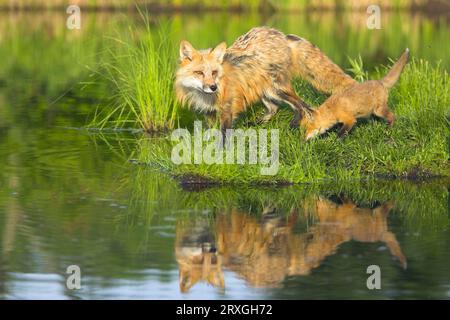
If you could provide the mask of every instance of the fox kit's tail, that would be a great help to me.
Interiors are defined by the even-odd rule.
[[[316,89],[322,92],[331,94],[341,92],[351,85],[358,83],[343,71],[340,67],[335,64],[317,47],[305,39],[292,35],[287,35],[286,38],[288,39],[293,55],[293,70],[294,74],[299,76],[311,83]]]
[[[394,64],[391,68],[389,72],[387,74],[381,81],[384,86],[388,89],[392,88],[396,83],[397,82],[404,67],[408,61],[409,57],[409,50],[408,47],[398,60]]]

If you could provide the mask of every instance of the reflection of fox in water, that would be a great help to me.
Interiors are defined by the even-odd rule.
[[[176,243],[175,254],[179,266],[180,278],[180,288],[182,292],[187,292],[197,281],[205,281],[210,284],[217,287],[224,287],[224,277],[223,277],[221,256],[218,255],[213,244],[214,240],[212,235],[209,231],[209,227],[206,221],[201,220],[195,222],[194,225],[184,226],[178,225],[176,233]]]
[[[194,250],[187,254],[181,254],[185,245],[183,241],[183,235],[188,230],[177,229],[176,257],[180,268],[180,285],[181,291],[185,292],[198,281],[206,281],[215,286],[224,287],[224,280],[222,266],[237,273],[251,285],[257,287],[269,287],[278,285],[286,276],[301,275],[307,275],[315,268],[319,266],[324,259],[335,252],[339,245],[351,240],[363,242],[384,242],[394,256],[406,267],[406,260],[393,233],[388,231],[387,216],[392,207],[389,202],[374,209],[360,208],[348,201],[340,205],[328,200],[320,198],[314,204],[313,213],[318,222],[305,233],[299,234],[292,232],[298,215],[295,209],[287,219],[268,214],[263,216],[263,221],[236,210],[218,216],[216,222],[216,236],[217,250]],[[198,244],[198,249],[203,246]]]

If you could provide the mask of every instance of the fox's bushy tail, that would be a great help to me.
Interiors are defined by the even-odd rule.
[[[330,94],[342,92],[351,85],[352,85],[358,82],[348,75],[338,66],[334,63],[317,47],[305,39],[292,35],[287,35],[293,55],[293,72],[313,85],[319,91]]]
[[[381,81],[386,88],[389,89],[393,87],[397,82],[402,72],[404,67],[408,61],[409,57],[409,51],[408,47],[397,61],[396,61],[387,74]]]

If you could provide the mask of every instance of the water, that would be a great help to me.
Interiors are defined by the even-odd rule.
[[[240,299],[288,298],[293,299],[351,298],[361,299],[412,298],[450,298],[450,246],[449,182],[440,180],[424,182],[375,181],[357,182],[342,186],[297,186],[281,188],[215,188],[195,191],[182,189],[174,180],[160,172],[128,162],[139,139],[148,139],[139,132],[100,132],[83,129],[88,115],[109,96],[108,86],[91,68],[103,55],[105,35],[127,24],[130,18],[122,15],[88,17],[85,29],[73,34],[64,29],[64,15],[50,15],[45,18],[24,14],[1,19],[0,55],[3,62],[0,68],[0,293],[1,299],[107,299],[111,298],[138,299]],[[299,16],[270,18],[233,16],[228,19],[206,16],[174,16],[176,38],[186,37],[201,46],[223,38],[232,39],[252,25],[267,23],[315,40],[338,63],[345,65],[345,53],[355,57],[360,51],[369,66],[385,62],[386,56],[396,56],[407,37],[419,56],[432,60],[441,58],[446,66],[449,62],[448,27],[440,18],[391,16],[389,22],[405,22],[401,33],[384,31],[371,36],[367,30],[355,33],[358,27],[342,21],[342,29],[330,30],[327,26],[337,17]],[[77,264],[81,270],[81,290],[68,290],[66,268]],[[366,285],[370,264],[381,268],[381,290],[369,290]],[[222,25],[225,31],[221,33],[214,23]],[[203,28],[206,23],[215,28]]]

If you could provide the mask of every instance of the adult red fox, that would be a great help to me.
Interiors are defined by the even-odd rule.
[[[340,136],[346,134],[354,125],[358,118],[368,117],[373,114],[386,120],[391,127],[395,121],[395,117],[388,107],[388,99],[389,91],[397,82],[403,69],[407,62],[409,57],[409,49],[406,49],[400,58],[392,67],[388,73],[383,79],[368,81],[351,85],[344,91],[334,94],[325,101],[321,106],[306,117],[302,118],[300,122],[302,126],[306,128],[306,140],[310,139],[325,132],[339,122],[342,126],[338,134]]]
[[[267,122],[276,112],[279,105],[284,103],[290,106],[294,112],[294,118],[291,122],[291,126],[297,126],[304,113],[310,112],[309,106],[298,97],[293,88],[291,82],[293,78],[300,77],[308,81],[317,89],[325,93],[336,93],[357,82],[346,74],[316,47],[308,41],[295,35],[286,35],[279,31],[268,27],[257,27],[238,38],[232,46],[227,49],[226,43],[222,43],[213,49],[197,50],[187,41],[182,41],[180,45],[180,65],[176,74],[175,86],[177,98],[181,103],[189,105],[196,109],[206,113],[219,113],[222,132],[231,127],[238,114],[245,111],[247,107],[259,101],[263,103],[268,110],[262,120]]]

